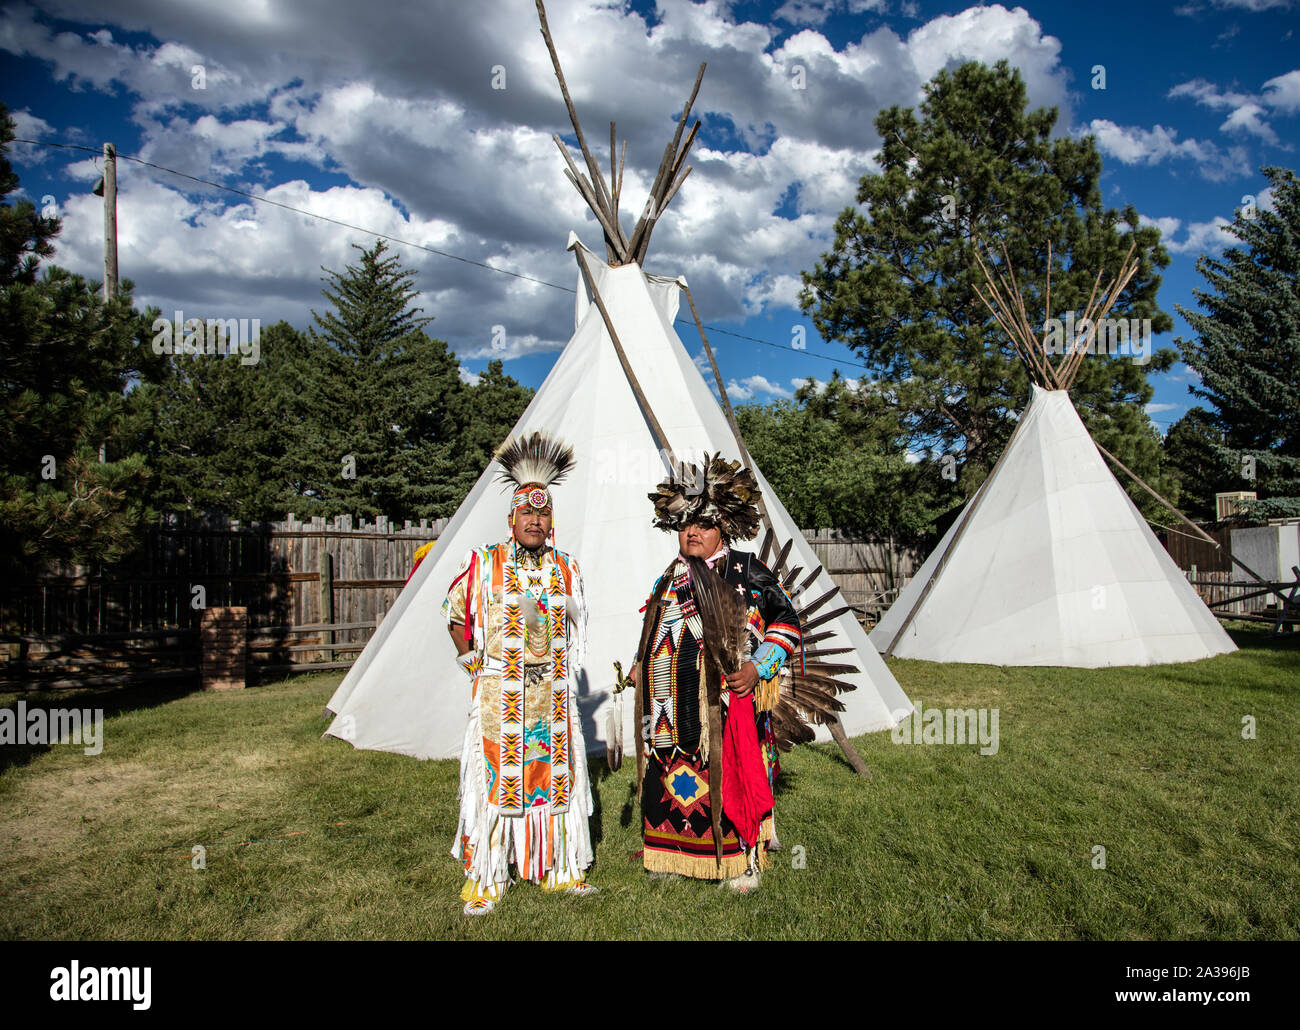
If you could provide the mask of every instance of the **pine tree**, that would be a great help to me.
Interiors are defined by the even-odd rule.
[[[1224,436],[1212,446],[1219,460],[1238,469],[1237,489],[1255,489],[1260,499],[1246,510],[1255,518],[1300,516],[1300,183],[1294,171],[1268,166],[1261,171],[1268,180],[1274,210],[1240,208],[1228,231],[1247,246],[1228,249],[1220,259],[1202,255],[1196,266],[1211,289],[1193,291],[1201,311],[1177,308],[1197,335],[1189,340],[1178,339],[1186,363],[1200,375],[1202,383],[1189,389],[1214,407],[1214,423]]]
[[[1240,469],[1223,457],[1223,435],[1216,427],[1212,416],[1201,407],[1193,407],[1170,428],[1163,442],[1165,466],[1177,479],[1179,486],[1179,507],[1189,518],[1213,522],[1217,517],[1215,498],[1216,493],[1248,489],[1242,482]]]
[[[151,313],[141,316],[131,304],[132,282],[122,279],[118,294],[105,302],[96,284],[52,266],[38,279],[39,258],[50,254],[60,226],[58,219],[36,216],[29,201],[12,205],[5,199],[18,185],[5,154],[14,135],[12,120],[0,109],[0,405],[0,452],[5,455],[0,477],[0,572],[16,578],[36,575],[51,562],[115,561],[137,546],[152,515],[145,500],[150,472],[146,458],[133,448],[139,430],[140,404],[128,391],[134,382],[149,382],[161,372],[161,363],[151,350],[148,329]]]
[[[257,334],[257,352],[217,354],[173,353],[159,382],[135,391],[150,414],[139,443],[154,473],[150,502],[160,510],[223,514],[246,522],[283,519],[303,491],[289,460],[288,440],[300,432],[304,413],[298,399],[307,348],[306,336],[282,321]]]
[[[0,202],[0,283],[33,284],[40,258],[53,254],[53,241],[61,230],[61,221],[55,216],[40,216],[30,200],[21,200],[11,204],[7,199]],[[6,198],[18,188],[19,180],[6,156],[10,143],[15,138],[14,124],[5,105],[0,102],[0,198]]]
[[[316,317],[322,331],[312,335],[281,321],[260,333],[257,361],[244,354],[171,356],[161,381],[135,392],[149,415],[138,444],[154,472],[152,501],[159,509],[222,514],[245,521],[283,519],[285,515],[384,514],[396,519],[445,516],[453,513],[525,407],[532,394],[503,373],[500,361],[492,362],[473,388],[463,384],[455,357],[418,330],[429,321],[408,307],[411,277],[377,246],[347,276],[331,274],[333,310]],[[356,479],[347,476],[340,455],[355,463]]]
[[[505,374],[501,360],[491,360],[488,366],[464,392],[465,407],[460,416],[459,448],[464,460],[465,472],[463,493],[467,493],[492,458],[493,452],[504,442],[532,398],[534,391],[521,385],[513,378]]]
[[[362,251],[360,262],[340,273],[324,269],[328,286],[322,292],[334,309],[313,314],[301,390],[303,416],[292,438],[289,462],[301,473],[304,496],[298,507],[304,514],[386,515],[394,519],[450,516],[463,496],[464,463],[456,447],[464,401],[458,362],[443,341],[431,339],[421,331],[432,319],[412,306],[414,273],[401,268],[396,256],[385,257],[386,244],[380,240],[372,249]]]
[[[788,510],[799,526],[806,528],[835,528],[863,534],[889,533],[912,537],[926,530],[937,512],[951,504],[933,496],[940,477],[919,477],[904,448],[896,412],[870,383],[848,383],[836,375],[822,389],[801,386],[793,400],[780,400],[767,406],[743,405],[737,408],[737,419],[748,447],[776,494],[788,500]]]
[[[1051,314],[1083,310],[1099,269],[1113,276],[1133,239],[1141,266],[1111,316],[1151,320],[1152,334],[1172,328],[1172,320],[1155,304],[1160,277],[1155,270],[1169,263],[1155,227],[1140,225],[1136,209],[1104,209],[1099,186],[1101,159],[1092,138],[1053,137],[1056,109],[1027,110],[1026,87],[1004,60],[991,69],[975,62],[939,74],[927,85],[920,112],[893,106],[876,117],[880,172],[862,177],[855,207],[846,209],[836,223],[834,246],[805,278],[801,304],[824,338],[843,342],[866,359],[904,413],[911,449],[958,457],[963,494],[972,495],[1002,451],[1029,396],[1029,379],[1013,349],[974,291],[984,280],[975,258],[977,241],[1000,254],[1005,245],[1032,318],[1043,324],[1048,243],[1052,246]],[[1153,392],[1145,373],[1169,367],[1176,355],[1162,348],[1145,367],[1128,357],[1093,356],[1086,360],[1071,393],[1088,428],[1101,443],[1158,487],[1159,439],[1143,411]],[[1131,494],[1142,507],[1154,504],[1134,486]]]

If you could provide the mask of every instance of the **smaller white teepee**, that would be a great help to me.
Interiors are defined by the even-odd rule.
[[[1237,649],[1170,557],[1106,465],[1064,390],[1046,391],[1036,385],[1002,461],[974,506],[957,546],[951,544],[963,521],[959,518],[871,633],[872,644],[885,652],[916,607],[892,653],[898,657],[998,665],[1099,667],[1192,661]]]
[[[1151,531],[1140,512],[1112,474],[1070,400],[1068,390],[1109,311],[1138,270],[1134,240],[1118,274],[1099,296],[1100,273],[1079,326],[1088,326],[1058,362],[1052,362],[1046,336],[1036,340],[1005,248],[1006,272],[995,277],[976,252],[989,293],[976,292],[1013,343],[1033,383],[1031,399],[993,472],[872,632],[871,642],[885,654],[943,662],[1091,667],[1189,662],[1237,649]],[[1052,252],[1049,243],[1045,319],[1050,319]]]

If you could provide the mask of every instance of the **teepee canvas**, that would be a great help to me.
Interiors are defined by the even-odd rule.
[[[587,742],[603,741],[616,659],[627,669],[638,644],[644,603],[652,585],[677,549],[676,536],[653,529],[649,492],[669,472],[600,314],[580,275],[574,335],[514,429],[514,436],[544,429],[574,447],[577,467],[553,492],[556,545],[576,557],[585,579],[590,650],[579,673],[578,705]],[[480,478],[328,704],[336,715],[328,732],[363,748],[394,751],[426,759],[458,756],[471,695],[438,609],[463,557],[472,546],[507,538],[508,495],[497,481],[494,461]],[[646,275],[635,262],[612,268],[584,250],[595,285],[648,402],[679,459],[697,460],[707,451],[738,459],[738,447],[721,409],[673,328],[682,282]],[[836,612],[832,581],[757,467],[755,471],[780,550],[791,544],[782,563],[766,556],[805,611],[822,600],[805,625],[808,657],[834,661],[836,677],[854,688],[842,694],[841,724],[850,735],[890,728],[913,707],[849,610]],[[630,696],[623,712],[624,740],[634,740]],[[761,541],[736,546],[760,550]],[[818,727],[818,739],[829,739],[825,727]],[[570,249],[582,246],[571,236]]]
[[[579,265],[574,334],[512,432],[515,437],[541,430],[573,447],[577,465],[552,493],[556,547],[575,557],[583,576],[588,617],[586,659],[572,668],[585,740],[607,742],[606,728],[621,710],[623,740],[635,741],[634,705],[614,699],[615,661],[629,668],[639,642],[643,607],[655,580],[678,550],[675,536],[653,529],[650,493],[678,461],[702,461],[709,451],[750,464],[742,443],[672,327],[686,280],[650,276],[641,271],[651,233],[692,169],[685,160],[701,125],[698,120],[682,139],[703,75],[703,63],[661,161],[646,204],[631,233],[625,233],[618,216],[626,146],[615,164],[615,125],[610,125],[610,173],[608,181],[586,144],[541,4],[538,0],[540,26],[587,171],[578,168],[558,134],[552,136],[567,165],[565,173],[602,226],[609,263],[602,262],[570,235],[569,246]],[[498,462],[489,464],[327,705],[336,716],[327,732],[362,748],[393,751],[421,758],[450,758],[459,754],[472,698],[439,610],[450,584],[469,549],[508,538],[507,497],[497,481]],[[752,467],[763,496],[766,531],[753,549],[780,579],[800,614],[805,649],[782,672],[783,682],[796,688],[789,696],[823,741],[835,735],[855,769],[866,770],[840,731],[855,734],[891,728],[912,711],[910,703],[756,465]]]
[[[1082,334],[1055,364],[1045,341],[1035,338],[1013,273],[994,276],[980,258],[989,294],[980,297],[1015,345],[1032,381],[1031,399],[994,470],[870,635],[883,654],[937,661],[1004,665],[1098,667],[1191,661],[1236,650],[1233,643],[1151,531],[1140,512],[1112,474],[1070,400],[1068,390],[1094,339]],[[1138,268],[1132,245],[1118,275],[1099,297],[1095,287],[1083,320],[1095,332]],[[1051,250],[1049,246],[1046,315],[1050,317]]]
[[[911,618],[892,650],[893,655],[941,662],[1092,667],[1170,663],[1195,660],[1235,650],[1235,646],[1149,528],[1146,521],[1105,464],[1065,390],[1048,391],[1036,386],[1000,465],[973,507],[957,547],[951,544],[963,521],[959,518],[871,633],[871,640],[882,652],[888,649],[911,612]]]

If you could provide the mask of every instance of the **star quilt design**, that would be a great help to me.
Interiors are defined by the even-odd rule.
[[[680,763],[664,777],[664,787],[677,805],[684,810],[690,810],[700,806],[709,793],[708,783],[696,771],[686,764]]]

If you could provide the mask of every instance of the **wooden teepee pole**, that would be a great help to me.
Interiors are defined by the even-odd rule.
[[[999,325],[1008,336],[1030,375],[1030,379],[1049,389],[1059,388],[1052,368],[1041,348],[1034,339],[1030,328],[1006,295],[1013,290],[999,271],[998,277],[1002,284],[1000,288],[988,266],[983,261],[977,245],[975,257],[984,275],[989,293],[987,299],[976,284],[974,290]]]
[[[701,63],[691,92],[685,104],[673,136],[666,147],[652,185],[648,201],[629,238],[629,248],[633,260],[643,263],[650,236],[654,226],[675,189],[670,190],[676,170],[681,164],[695,138],[699,123],[692,130],[685,145],[679,150],[682,134],[699,90],[707,63]]]
[[[1210,543],[1218,550],[1222,550],[1222,545],[1156,491],[1140,477],[1094,439],[1093,443],[1101,453],[1123,471],[1135,482],[1190,528],[1196,532],[1200,538]],[[1285,602],[1289,599],[1258,573],[1237,558],[1229,551],[1228,556],[1231,561]]]
[[[724,412],[744,464],[752,468],[753,463],[744,441],[717,364],[688,285],[681,284],[685,294],[719,390]],[[857,775],[871,778],[872,772],[852,744],[838,718],[832,714],[825,721],[828,730]],[[765,504],[760,496],[757,505],[766,530],[775,542],[776,536],[775,527]],[[777,562],[779,568],[793,541],[792,537],[782,554],[782,560]]]
[[[1035,339],[1025,307],[1022,294],[1018,284],[1005,242],[1000,241],[1007,274],[1010,279],[1009,297],[1019,317],[1017,324],[1025,340],[1027,347],[1037,356],[1041,346]],[[1055,389],[1061,388],[1059,380],[1044,354],[1041,359],[1048,370],[1050,378],[1044,385],[1055,383]]]
[[[578,263],[596,306],[601,315],[621,365],[642,412],[654,435],[661,451],[667,454],[672,465],[675,469],[678,464],[676,456],[670,445],[667,435],[652,409],[627,356],[585,257],[583,246],[579,244],[575,247]]]
[[[687,299],[708,360],[721,396],[723,410],[744,464],[752,468],[753,464],[741,433],[718,366],[705,332],[688,285],[682,284],[681,287]],[[772,523],[761,495],[756,503],[762,519],[768,529],[772,530]]]
[[[590,175],[590,195],[579,187],[580,192],[600,221],[605,232],[609,256],[624,264],[631,257],[628,242],[618,222],[617,211],[610,189],[598,164],[587,146],[548,25],[543,0],[535,0],[541,32],[548,51],[575,134]],[[583,178],[577,174],[574,181],[576,187]]]
[[[626,141],[616,165],[615,123],[610,124],[610,178],[608,182],[587,145],[549,27],[543,0],[535,0],[540,28],[587,170],[586,176],[577,169],[558,133],[554,138],[568,165],[566,174],[596,217],[605,235],[608,261],[612,265],[643,263],[653,227],[693,169],[684,163],[702,123],[697,120],[683,144],[682,135],[700,87],[707,64],[701,63],[691,91],[671,139],[664,151],[645,206],[630,236],[623,230],[618,214],[626,155]]]
[[[1109,312],[1140,267],[1140,261],[1136,259],[1130,260],[1136,247],[1136,240],[1133,240],[1114,281],[1098,302],[1098,310],[1092,313],[1096,316],[1090,320],[1090,335],[1094,343],[1097,338],[1097,324],[1108,316]],[[1084,358],[1088,352],[1087,346],[1080,348],[1066,369],[1062,381],[1063,388],[1068,389],[1072,385]]]

